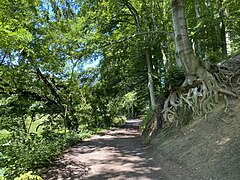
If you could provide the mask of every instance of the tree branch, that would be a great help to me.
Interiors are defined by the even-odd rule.
[[[131,13],[134,19],[135,25],[136,25],[139,32],[140,33],[144,32],[143,31],[140,24],[140,19],[137,11],[129,1],[126,1],[125,4]]]
[[[174,34],[170,32],[162,31],[150,31],[146,32],[142,32],[137,34],[132,34],[134,35],[118,40],[119,41],[109,42],[102,46],[100,47],[102,48],[115,44],[121,43],[125,41],[127,41],[133,38],[141,36],[148,34],[162,34],[170,36],[173,40],[174,38]]]
[[[1,61],[0,62],[0,67],[2,65],[5,59],[6,55],[5,53]]]
[[[57,100],[58,106],[59,104],[62,108],[62,99],[59,94],[58,94],[53,86],[48,80],[42,73],[39,68],[36,68],[37,74],[44,83],[45,83],[52,93]]]

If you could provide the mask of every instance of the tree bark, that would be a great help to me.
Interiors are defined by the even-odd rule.
[[[195,0],[195,8],[196,22],[196,27],[198,25],[200,17],[199,6],[199,0]],[[197,45],[197,49],[198,47],[197,51],[200,58],[201,59],[203,59],[202,44],[201,40],[196,39],[198,40],[196,40]]]
[[[148,48],[146,51],[146,56],[148,71],[148,82],[149,80],[148,85],[150,97],[152,110],[153,109],[157,108],[156,107],[156,102],[155,98],[154,85],[152,75],[153,69],[151,56],[150,51]]]
[[[225,57],[227,56],[227,49],[226,34],[226,29],[224,19],[224,11],[222,3],[222,0],[218,0],[218,2],[219,16],[221,21],[220,22],[220,28],[221,44],[222,52],[222,56]]]
[[[236,94],[226,89],[219,86],[218,82],[214,76],[209,72],[201,66],[199,61],[194,54],[188,35],[186,22],[184,8],[184,0],[171,0],[172,8],[172,17],[174,29],[175,37],[175,43],[177,55],[179,58],[184,68],[186,76],[185,82],[183,84],[181,89],[171,93],[168,98],[165,102],[163,112],[163,118],[171,124],[174,120],[169,118],[169,114],[173,117],[177,117],[176,122],[178,125],[179,121],[184,121],[184,119],[179,116],[177,111],[185,104],[191,112],[202,112],[206,113],[211,109],[210,105],[213,101],[218,102],[219,94],[220,93],[236,97]]]
[[[179,58],[184,68],[186,76],[186,80],[185,83],[190,84],[191,84],[195,77],[197,71],[200,66],[199,60],[198,60],[194,54],[188,35],[186,22],[184,8],[184,0],[171,0],[172,6],[172,16],[174,31],[174,35],[176,50],[176,54],[177,58]]]

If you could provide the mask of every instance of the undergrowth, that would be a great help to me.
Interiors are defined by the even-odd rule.
[[[154,112],[152,109],[149,109],[145,110],[145,111],[141,118],[142,120],[142,122],[140,128],[142,131],[145,129],[150,122],[153,116]]]
[[[0,180],[5,180],[5,179],[9,180],[13,179],[17,177],[21,174],[27,173],[31,171],[35,174],[40,174],[40,170],[41,168],[49,166],[55,158],[61,154],[65,149],[80,142],[83,138],[84,139],[89,137],[96,132],[90,131],[82,131],[81,133],[69,132],[68,134],[53,132],[45,132],[40,135],[32,133],[26,137],[27,136],[13,134],[13,133],[9,136],[0,139]]]

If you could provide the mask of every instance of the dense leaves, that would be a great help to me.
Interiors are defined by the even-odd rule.
[[[18,133],[12,133],[6,137],[1,137],[1,144],[0,148],[1,152],[1,159],[0,166],[4,172],[6,179],[12,179],[17,176],[18,176],[23,172],[27,172],[31,170],[35,170],[39,168],[43,168],[49,165],[64,149],[77,143],[83,138],[89,137],[91,133],[84,133],[80,136],[75,133],[72,133],[67,136],[63,134],[51,132],[44,130],[40,136],[32,132],[27,138]],[[1,132],[2,134],[5,132]]]

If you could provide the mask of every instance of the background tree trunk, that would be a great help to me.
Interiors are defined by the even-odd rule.
[[[218,0],[219,18],[220,16],[220,28],[221,44],[222,52],[222,56],[225,57],[227,56],[227,49],[226,34],[226,28],[224,20],[224,11],[223,7],[222,0]]]
[[[151,108],[154,109],[156,108],[156,101],[154,88],[154,84],[152,76],[153,72],[153,65],[151,55],[151,53],[149,49],[146,49],[145,51],[147,64],[148,76],[148,86],[150,98]],[[131,13],[134,19],[135,24],[139,33],[143,33],[143,30],[140,24],[140,18],[137,11],[132,5],[130,2],[126,1],[125,4]],[[152,15],[153,21],[154,19],[154,12]]]
[[[199,0],[195,0],[195,9],[196,23],[196,28],[198,25],[200,17],[199,6]],[[198,56],[201,58],[199,59],[203,59],[202,44],[201,40],[198,40],[197,38],[196,42],[197,46],[196,46],[198,49],[197,48]]]
[[[148,69],[148,89],[149,87],[150,100],[152,109],[155,109],[156,107],[155,95],[154,88],[154,84],[152,76],[153,69],[152,60],[151,56],[150,51],[148,48],[146,51],[146,57]]]

